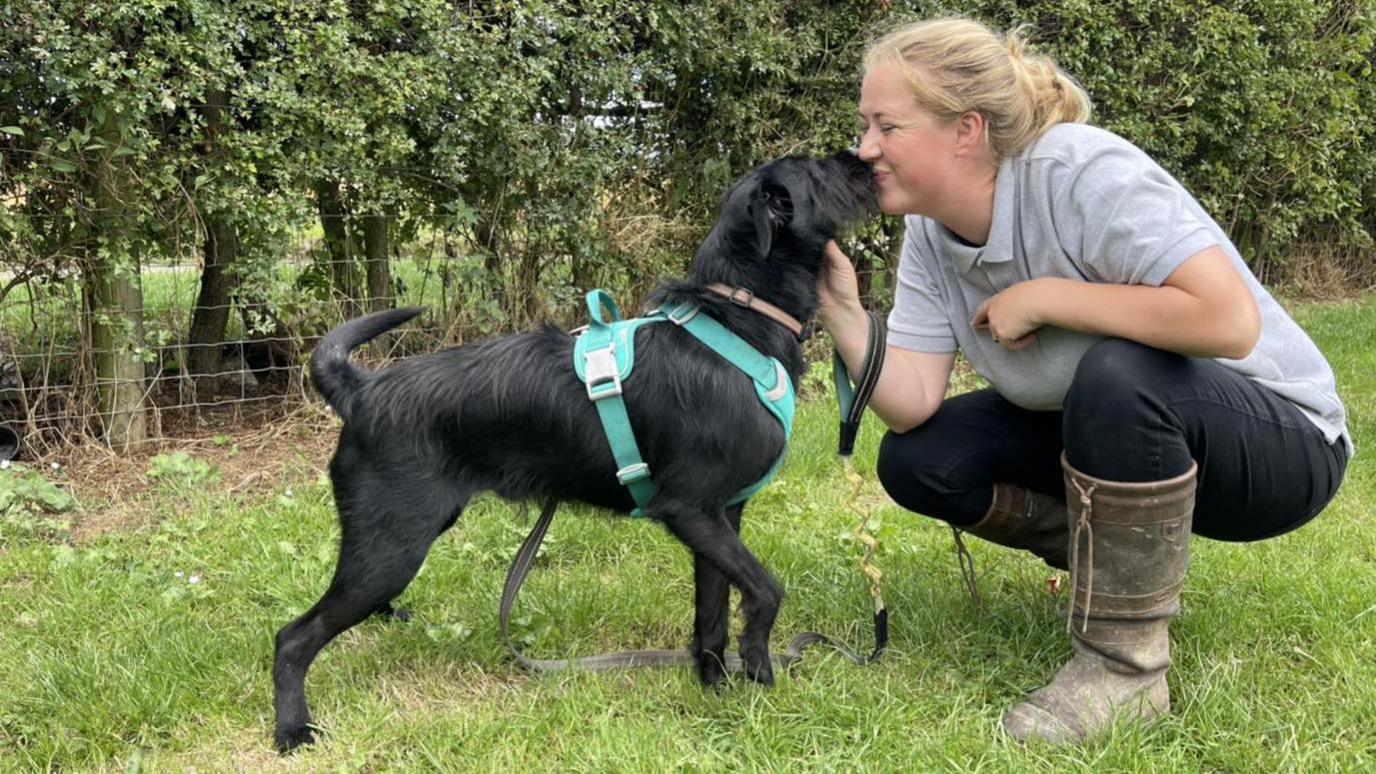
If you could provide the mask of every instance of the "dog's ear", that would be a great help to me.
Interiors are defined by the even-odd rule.
[[[779,226],[787,223],[792,214],[792,201],[786,188],[776,184],[763,184],[756,190],[748,206],[755,226],[757,247],[760,257],[768,256],[772,247],[774,232]]]

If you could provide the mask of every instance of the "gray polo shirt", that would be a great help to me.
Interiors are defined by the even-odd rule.
[[[973,247],[930,218],[909,215],[889,325],[889,345],[932,354],[962,350],[976,371],[1011,402],[1032,410],[1059,410],[1083,352],[1102,338],[1050,326],[1040,329],[1035,344],[1013,353],[994,343],[986,332],[976,333],[968,323],[981,302],[1011,285],[1037,277],[1059,277],[1095,282],[1158,286],[1187,259],[1210,246],[1221,245],[1245,279],[1260,309],[1262,328],[1259,343],[1247,358],[1216,360],[1291,401],[1319,428],[1330,443],[1341,436],[1351,452],[1344,408],[1337,395],[1332,369],[1312,341],[1256,279],[1222,229],[1171,175],[1132,144],[1106,130],[1083,124],[1060,124],[1050,129],[1025,152],[1000,164],[996,179],[991,229],[986,245]]]

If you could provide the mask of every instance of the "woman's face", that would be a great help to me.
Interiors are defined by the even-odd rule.
[[[859,105],[862,126],[859,142],[858,156],[873,166],[881,210],[891,214],[917,214],[936,217],[945,198],[947,181],[953,179],[954,163],[957,147],[957,122],[942,120],[918,105],[902,73],[892,65],[879,65],[867,72],[863,80]]]

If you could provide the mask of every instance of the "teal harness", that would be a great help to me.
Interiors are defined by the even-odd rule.
[[[636,331],[644,325],[668,322],[678,325],[752,379],[759,399],[781,424],[785,434],[785,451],[795,412],[795,394],[789,375],[779,360],[761,353],[709,315],[701,314],[698,303],[666,304],[643,317],[623,320],[613,299],[605,290],[597,289],[585,295],[591,319],[586,330],[576,340],[573,355],[575,369],[597,410],[617,467],[617,480],[628,488],[637,506],[631,515],[642,516],[656,489],[649,467],[642,459],[622,396],[622,384],[631,374],[634,364],[634,340]],[[736,493],[728,504],[741,503],[761,489],[775,475],[784,458],[783,451],[762,479]]]

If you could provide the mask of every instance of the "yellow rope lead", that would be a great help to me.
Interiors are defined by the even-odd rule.
[[[861,496],[863,481],[860,475],[855,471],[852,458],[846,454],[843,458],[845,478],[852,484],[851,507],[861,517],[853,532],[854,538],[865,546],[865,551],[860,560],[861,571],[871,582],[870,592],[875,602],[876,613],[884,609],[881,586],[883,574],[879,569],[871,564],[871,560],[877,549],[878,542],[868,529],[872,509]]]

